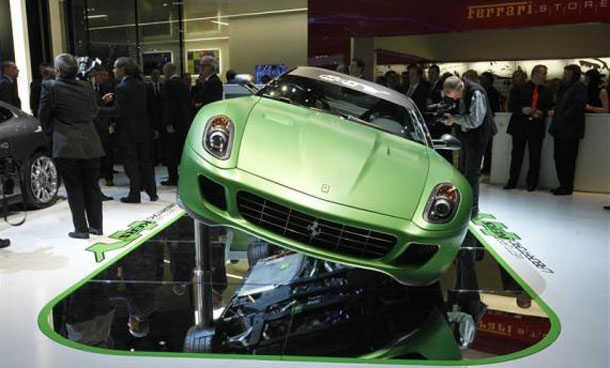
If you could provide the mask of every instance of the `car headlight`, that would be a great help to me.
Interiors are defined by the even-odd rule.
[[[428,201],[424,214],[424,219],[431,223],[446,223],[452,220],[456,214],[460,199],[460,194],[458,189],[453,185],[445,183],[446,184],[440,184],[435,187]]]
[[[206,151],[215,157],[222,160],[228,159],[231,153],[232,144],[234,132],[234,125],[232,121],[229,117],[222,115],[218,115],[209,119],[204,130],[202,141],[202,145]]]

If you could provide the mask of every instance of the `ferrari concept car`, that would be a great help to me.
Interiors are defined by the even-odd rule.
[[[434,149],[457,149],[460,143],[449,135],[433,142],[417,107],[404,95],[371,82],[323,69],[311,67],[297,67],[276,78],[252,95],[210,104],[200,110],[189,132],[180,164],[179,201],[190,215],[207,224],[229,226],[245,231],[274,244],[324,260],[382,272],[407,285],[428,285],[435,282],[453,260],[466,234],[472,205],[472,192],[465,178]]]

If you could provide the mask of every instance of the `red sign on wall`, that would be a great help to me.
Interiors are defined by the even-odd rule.
[[[530,1],[507,1],[491,3],[467,5],[463,14],[464,20],[461,27],[457,29],[477,29],[503,27],[519,27],[568,23],[588,22],[608,20],[610,7],[609,0],[574,0],[570,1],[538,0]]]
[[[610,0],[527,0],[523,1],[445,0],[390,0],[386,1],[372,0],[308,0],[308,39],[310,63],[324,66],[324,58],[332,57],[345,58],[349,57],[349,41],[351,37],[378,37],[411,35],[468,31],[498,28],[513,28],[595,22],[610,22]],[[317,59],[323,60],[316,64]]]

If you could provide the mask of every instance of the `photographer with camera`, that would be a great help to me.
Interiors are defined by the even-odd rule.
[[[100,166],[100,158],[105,154],[95,127],[94,120],[98,113],[95,92],[88,82],[77,80],[78,63],[74,56],[67,54],[60,54],[55,59],[55,66],[58,76],[56,80],[47,80],[42,83],[41,96],[38,116],[44,131],[52,134],[53,150],[53,157],[66,189],[75,230],[67,235],[73,238],[88,239],[90,234],[102,236],[102,203],[98,181]]]
[[[470,184],[473,191],[472,219],[478,215],[479,181],[482,159],[489,141],[497,131],[492,112],[485,90],[482,86],[468,80],[461,80],[457,77],[453,76],[446,79],[443,85],[444,96],[458,101],[458,114],[445,113],[446,120],[445,124],[449,126],[458,125],[456,134],[462,143],[462,149],[460,153],[459,168]]]

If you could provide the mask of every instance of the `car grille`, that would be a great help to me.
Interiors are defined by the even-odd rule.
[[[240,191],[237,195],[237,203],[240,214],[244,219],[253,224],[274,233],[299,242],[321,249],[359,258],[374,259],[385,257],[397,242],[397,238],[391,235],[367,229],[345,225],[340,223],[329,221],[303,213],[247,192]]]

